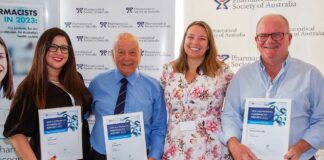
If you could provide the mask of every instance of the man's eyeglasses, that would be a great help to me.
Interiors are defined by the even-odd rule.
[[[271,33],[269,34],[263,33],[256,35],[256,40],[260,42],[264,42],[268,40],[269,36],[271,36],[272,40],[277,41],[282,40],[284,36],[285,35],[290,33],[276,32],[275,33]]]
[[[70,46],[63,46],[65,45],[59,46],[55,44],[51,44],[48,48],[48,51],[55,52],[57,52],[58,48],[60,48],[60,51],[63,53],[69,53],[70,49]]]

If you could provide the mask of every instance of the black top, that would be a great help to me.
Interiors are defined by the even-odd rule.
[[[10,111],[4,126],[4,130],[3,135],[6,137],[10,137],[16,134],[23,134],[28,137],[32,137],[29,142],[33,151],[38,159],[41,159],[40,144],[39,124],[38,109],[34,101],[30,98],[21,98],[24,97],[30,97],[28,91],[24,91],[20,93],[15,93],[20,95],[16,95],[19,100],[24,99],[24,102],[19,102],[14,105]],[[48,85],[48,94],[46,97],[46,108],[52,108],[61,107],[72,106],[72,102],[70,97],[64,90],[53,84],[49,82]],[[83,154],[83,159],[92,159],[89,157],[90,153],[89,130],[88,122],[83,118],[82,132]],[[91,104],[87,104],[82,107],[82,113],[84,114],[88,112]],[[24,110],[23,108],[24,104],[26,106]]]

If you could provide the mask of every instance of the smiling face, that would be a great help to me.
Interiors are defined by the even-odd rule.
[[[206,31],[202,26],[196,25],[192,25],[187,31],[185,38],[184,46],[184,50],[188,57],[188,59],[199,59],[203,60],[205,56],[206,51],[208,48],[208,36]]]
[[[4,46],[0,44],[0,83],[3,80],[7,73],[7,65],[8,67],[7,57],[6,55]]]
[[[285,61],[288,55],[288,48],[291,42],[292,36],[289,31],[288,25],[287,23],[282,17],[274,15],[270,15],[262,18],[258,25],[256,33],[257,35],[262,34],[269,34],[278,32],[285,33],[289,33],[284,35],[283,39],[279,40],[273,40],[270,35],[266,41],[260,41],[256,40],[257,47],[261,54],[262,60],[267,63],[272,64],[280,64]]]
[[[61,48],[57,48],[57,51],[51,51],[48,49],[47,48],[46,59],[48,72],[54,71],[56,72],[60,72],[67,61],[69,56],[69,53],[62,52],[62,50]],[[52,44],[54,46],[67,47],[68,45],[68,43],[65,37],[63,36],[57,36],[53,39]]]
[[[138,42],[135,37],[129,34],[124,34],[126,35],[121,35],[115,44],[113,52],[113,58],[116,65],[118,69],[124,77],[126,77],[130,75],[135,71],[139,64],[141,59],[141,55],[139,46]]]

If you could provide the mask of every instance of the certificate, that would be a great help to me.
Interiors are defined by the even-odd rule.
[[[82,131],[81,110],[81,106],[74,106],[72,107],[65,107],[49,109],[41,109],[37,112],[39,112],[40,137],[41,151],[41,159],[45,160],[49,159],[55,155],[57,159],[62,160],[81,159],[83,158],[82,145]]]
[[[135,113],[131,113],[106,116],[103,117],[103,123],[107,160],[147,160],[146,146],[145,137],[143,114],[142,112],[137,112]]]
[[[244,118],[242,140],[242,144],[246,144],[259,159],[264,160],[283,159],[284,155],[288,152],[289,142],[290,125],[291,113],[291,99],[253,98],[246,98]]]

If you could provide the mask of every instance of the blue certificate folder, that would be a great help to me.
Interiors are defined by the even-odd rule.
[[[274,108],[268,108],[254,107],[250,107],[248,110],[248,124],[254,124],[269,125],[273,125],[274,119]]]
[[[126,123],[122,123],[107,125],[108,136],[108,140],[113,140],[117,139],[130,138],[131,136],[131,126],[129,122],[124,122]]]
[[[55,118],[52,118],[44,119],[44,134],[50,134],[54,133],[67,132],[68,130],[68,124],[67,117],[59,117]]]

